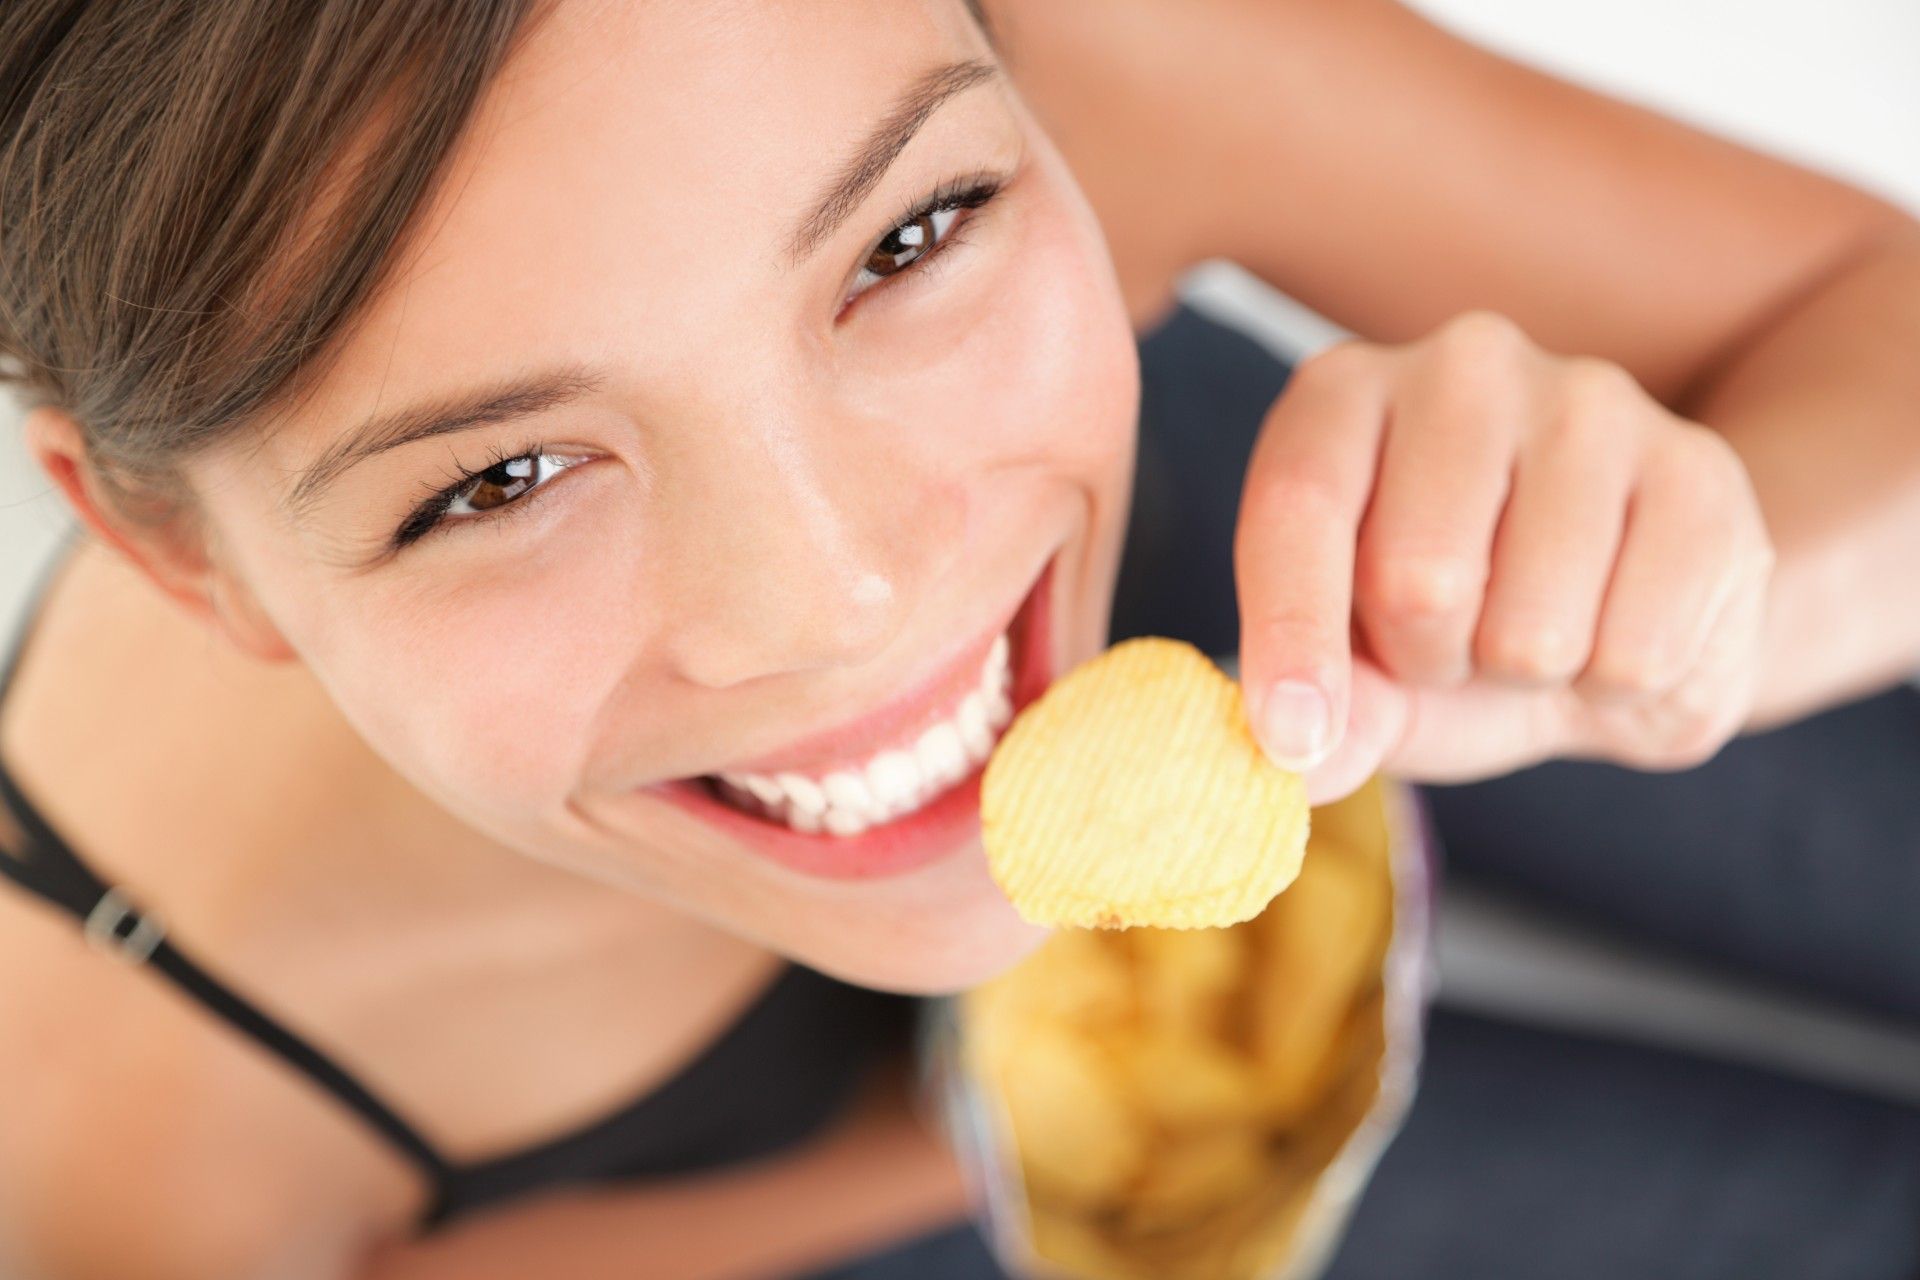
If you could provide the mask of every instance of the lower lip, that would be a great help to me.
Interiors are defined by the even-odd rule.
[[[776,822],[755,818],[717,799],[703,782],[693,779],[671,780],[648,789],[718,828],[740,845],[800,873],[831,879],[872,879],[904,873],[971,843],[978,835],[978,810],[983,764],[931,803],[909,815],[850,837],[801,833]],[[1052,559],[1015,614],[1008,630],[1015,663],[1011,700],[1016,713],[1040,694],[1051,681],[1050,627]]]

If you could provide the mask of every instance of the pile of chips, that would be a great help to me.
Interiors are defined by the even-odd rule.
[[[1383,967],[1393,923],[1393,890],[1382,792],[1377,780],[1339,803],[1314,810],[1314,832],[1297,879],[1253,920],[1218,929],[1061,929],[1020,965],[971,991],[960,1002],[967,1067],[995,1101],[1020,1175],[1030,1246],[1061,1275],[1096,1280],[1217,1280],[1268,1276],[1299,1247],[1299,1226],[1321,1176],[1374,1103],[1385,1046]]]

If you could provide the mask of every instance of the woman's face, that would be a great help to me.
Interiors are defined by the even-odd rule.
[[[229,572],[383,758],[475,828],[539,858],[624,885],[821,969],[871,986],[947,990],[1004,968],[1038,941],[986,876],[977,823],[978,764],[1013,706],[1104,644],[1130,489],[1138,395],[1137,348],[1101,231],[1062,160],[1012,89],[960,0],[654,0],[646,5],[566,0],[491,87],[415,247],[308,399],[275,432],[197,459],[191,473]],[[435,415],[490,398],[496,405],[428,434]]]

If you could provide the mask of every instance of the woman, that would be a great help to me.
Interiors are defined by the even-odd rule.
[[[1731,738],[1888,682],[1920,649],[1915,601],[1882,585],[1908,568],[1920,447],[1896,428],[1913,396],[1920,239],[1910,219],[1872,196],[1509,66],[1384,3],[790,3],[206,3],[140,7],[19,0],[0,14],[6,345],[29,401],[28,444],[87,530],[25,634],[0,731],[22,846],[71,851],[99,876],[0,900],[1,1020],[0,1250],[27,1276],[793,1275],[955,1221],[964,1200],[951,1161],[908,1111],[890,1041],[912,994],[954,990],[1005,968],[1039,942],[984,876],[975,823],[978,764],[1013,710],[1106,642],[1134,475],[1140,351],[1186,265],[1230,255],[1367,337],[1307,361],[1261,421],[1232,538],[1243,680],[1261,741],[1330,801],[1380,768],[1421,781],[1475,778],[1566,755],[1663,770],[1700,762]],[[105,951],[161,968],[162,982],[77,946],[76,914]],[[1862,619],[1845,637],[1824,624],[1839,602]]]

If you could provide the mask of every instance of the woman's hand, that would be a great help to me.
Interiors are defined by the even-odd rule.
[[[1645,769],[1681,768],[1707,759],[1745,724],[1752,701],[1773,549],[1742,461],[1718,433],[1669,413],[1615,363],[1546,353],[1504,316],[1474,310],[1406,346],[1344,341],[1303,361],[1266,417],[1244,484],[1234,551],[1241,620],[1240,674],[1255,735],[1277,761],[1305,772],[1313,804],[1340,798],[1378,770],[1418,781],[1471,780],[1556,756],[1603,758]]]

